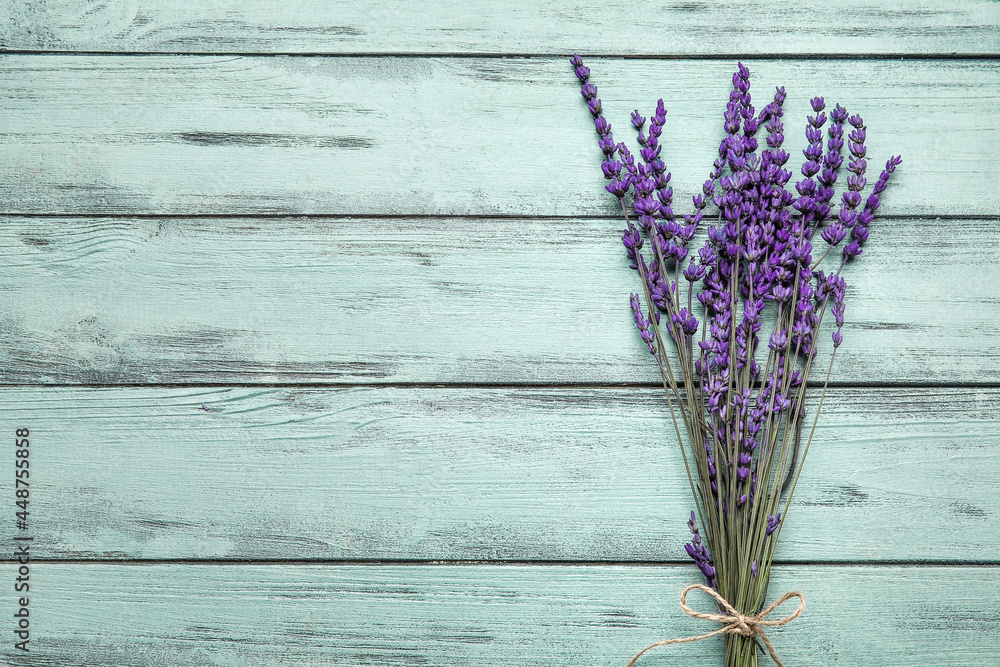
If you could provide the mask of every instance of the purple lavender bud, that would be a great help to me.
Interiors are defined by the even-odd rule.
[[[613,160],[603,160],[601,166],[602,170],[606,179],[611,179],[618,178],[622,169],[621,163]]]
[[[823,231],[821,236],[826,242],[832,246],[839,244],[847,234],[846,228],[838,222],[834,222],[834,223],[826,227]]]
[[[586,83],[589,77],[590,73],[590,69],[581,65],[576,67],[574,71],[581,83]]]
[[[842,342],[842,335],[840,329],[833,331],[832,336],[833,344],[834,348],[839,347]]]
[[[630,265],[632,269],[638,269],[638,252],[644,243],[640,232],[630,224],[626,230],[624,230],[622,240],[625,247],[627,256],[631,263]]]
[[[630,183],[627,177],[624,179],[613,179],[610,184],[606,185],[605,188],[608,192],[620,199],[628,192]]]
[[[636,130],[642,130],[646,120],[646,118],[640,115],[638,110],[634,110],[631,115],[631,119],[632,123]]]
[[[863,124],[863,118],[859,115],[854,115],[849,118],[848,121],[852,126],[856,128],[860,128]]]
[[[686,308],[682,308],[680,311],[672,316],[672,320],[676,327],[682,331],[687,336],[691,336],[697,331],[698,325],[698,321]]]
[[[788,340],[786,330],[781,330],[783,331],[772,333],[769,342],[769,347],[771,350],[780,351],[787,348]]]
[[[596,86],[588,83],[581,87],[581,93],[585,99],[590,100],[595,98],[597,94]]]
[[[849,260],[858,255],[862,253],[859,242],[852,241],[845,247],[843,252],[843,256],[845,260]]]
[[[820,113],[815,116],[807,116],[807,121],[812,127],[816,128],[820,128],[826,123],[827,117],[825,113]]]
[[[647,147],[642,149],[639,153],[645,162],[650,163],[654,161],[659,155],[662,147],[657,145],[655,148],[651,148]]]
[[[752,563],[751,568],[752,574],[755,578],[758,574],[757,562],[755,559]]]
[[[605,136],[611,132],[611,128],[610,124],[602,115],[594,119],[595,128],[598,134]]]
[[[602,104],[601,100],[596,98],[588,100],[588,107],[590,112],[595,118],[601,115],[602,111]]]
[[[791,298],[793,291],[792,287],[778,285],[773,288],[772,293],[773,299],[779,302],[783,302]]]
[[[767,524],[766,529],[766,535],[771,535],[777,528],[780,523],[781,519],[781,513],[776,514],[778,515],[772,516],[768,516]]]
[[[705,276],[706,272],[705,266],[701,264],[696,264],[693,260],[685,269],[683,273],[684,276],[688,281],[693,282],[700,280]]]
[[[571,64],[575,67],[579,67],[583,65],[582,57],[578,54],[573,54],[570,59]]]
[[[599,138],[598,145],[604,155],[609,158],[614,155],[615,151],[617,150],[617,146],[614,141],[613,137],[610,135],[606,135]]]
[[[850,209],[856,208],[861,200],[860,194],[856,191],[850,190],[847,192],[843,193],[842,198],[843,203]]]
[[[813,108],[814,112],[818,113],[824,110],[825,106],[824,98],[820,97],[816,97],[810,100],[811,107]]]

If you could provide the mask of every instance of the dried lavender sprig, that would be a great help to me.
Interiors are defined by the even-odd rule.
[[[831,113],[830,143],[819,172],[814,164],[822,154],[822,134],[815,136],[825,120],[821,98],[814,99],[807,137],[821,148],[807,149],[803,174],[812,184],[800,182],[799,217],[792,217],[785,208],[790,202],[784,186],[790,175],[781,168],[788,155],[781,150],[780,106],[784,93],[755,116],[749,99],[749,72],[740,64],[733,78],[734,88],[726,113],[726,134],[709,183],[720,185],[705,196],[719,206],[720,226],[709,229],[709,244],[683,272],[690,285],[701,279],[707,290],[697,296],[706,308],[701,354],[689,372],[700,390],[682,413],[689,435],[704,433],[695,451],[700,483],[697,508],[715,511],[732,523],[740,507],[756,508],[751,517],[778,500],[773,488],[761,494],[758,472],[773,480],[789,453],[788,441],[803,414],[804,380],[817,349],[815,339],[828,300],[833,297],[833,316],[843,322],[843,283],[817,277],[810,268],[812,231],[827,217],[842,143],[839,134],[846,113],[840,106]],[[650,317],[644,340],[652,328],[658,352],[665,352],[653,315],[668,312],[667,329],[675,343],[688,342],[694,316],[680,308],[676,289],[683,260],[667,242],[677,236],[677,230],[658,222],[665,212],[649,200],[658,187],[642,182],[636,230],[628,221],[628,209],[621,203],[627,226],[623,238],[630,261],[642,277]],[[780,316],[770,339],[765,382],[751,416],[748,383],[759,375],[754,359],[761,298],[777,301]],[[653,177],[652,165],[659,157],[658,147],[647,140],[642,164],[636,164],[622,143],[616,150],[630,185]],[[859,214],[855,195],[847,194],[836,222],[850,222],[850,212],[857,213],[851,229],[859,248],[867,237],[868,209],[872,215],[879,204],[877,194]],[[863,189],[864,129],[861,120],[852,118],[850,193]],[[755,440],[762,433],[772,455],[779,450],[778,465],[760,468]],[[647,267],[638,251],[642,229],[649,234],[655,262]],[[756,157],[755,124],[767,124],[769,150]],[[772,550],[763,561],[754,558],[746,567],[765,582]],[[726,538],[716,519],[709,516],[709,542],[718,544]],[[710,409],[724,430],[695,418],[695,409],[703,416]],[[735,577],[742,563],[724,563],[728,577]],[[669,282],[664,258],[673,263],[677,277]],[[641,133],[645,120],[635,112],[632,123]],[[736,304],[750,298],[738,323]],[[684,222],[693,221],[705,206],[695,198],[696,213]],[[772,433],[762,432],[760,424],[777,424]],[[801,354],[805,364],[800,372],[794,364]],[[766,537],[775,532],[773,524],[759,534]],[[669,384],[682,404],[671,375]],[[740,525],[748,530],[755,517]],[[610,169],[604,173],[610,180],[616,177]],[[782,515],[770,513],[768,523]],[[780,449],[776,447],[784,423]],[[833,339],[837,347],[840,326]],[[731,176],[722,176],[726,166]]]
[[[844,256],[841,267],[849,260],[862,253],[861,247],[868,238],[869,227],[880,204],[879,195],[886,189],[890,176],[901,162],[901,156],[891,156],[886,165],[867,200],[864,210],[858,216],[857,221],[851,230],[852,241],[844,250]]]

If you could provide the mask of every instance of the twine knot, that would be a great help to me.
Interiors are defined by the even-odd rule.
[[[658,641],[643,649],[628,663],[627,667],[633,667],[639,657],[652,648],[664,645],[683,643],[701,640],[720,634],[738,634],[748,637],[756,637],[764,644],[777,667],[783,667],[775,652],[772,644],[763,630],[763,626],[778,626],[785,625],[799,616],[805,608],[804,596],[799,591],[790,591],[756,615],[748,616],[741,614],[715,590],[702,584],[694,584],[685,588],[680,595],[680,605],[685,614],[693,617],[722,623],[723,627],[704,635]],[[687,593],[694,589],[699,589],[714,598],[727,613],[723,614],[712,614],[699,612],[689,607],[686,603]],[[799,598],[799,606],[794,612],[779,620],[766,620],[769,614],[793,597]]]

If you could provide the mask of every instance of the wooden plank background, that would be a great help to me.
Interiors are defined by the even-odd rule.
[[[758,108],[777,84],[786,87],[786,149],[798,155],[809,98],[819,94],[865,116],[872,169],[892,153],[904,154],[864,253],[849,269],[846,340],[777,557],[771,597],[796,587],[810,600],[806,614],[772,636],[786,665],[1000,665],[1000,370],[1000,194],[1000,120],[1000,4],[989,2],[636,2],[288,3],[13,1],[0,5],[0,371],[4,428],[32,429],[32,655],[17,656],[5,625],[4,660],[24,665],[620,665],[652,640],[709,631],[677,609],[676,593],[699,578],[683,551],[689,492],[656,378],[630,321],[626,296],[635,285],[623,257],[612,198],[603,192],[595,138],[566,57],[586,53],[609,118],[623,141],[630,111],[666,100],[665,154],[679,202],[697,190],[714,156],[735,60],[747,63]],[[705,641],[644,655],[642,665],[719,664],[721,642]],[[4,587],[14,580],[17,563],[7,555],[0,564]]]

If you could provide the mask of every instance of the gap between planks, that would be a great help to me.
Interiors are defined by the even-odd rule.
[[[483,52],[374,51],[329,53],[323,52],[291,52],[221,51],[198,52],[194,51],[117,51],[0,49],[0,55],[108,57],[158,57],[162,56],[181,57],[285,57],[308,58],[418,58],[542,60],[569,58],[570,53],[554,53],[527,52],[521,53]],[[861,52],[821,53],[786,52],[760,53],[708,53],[704,54],[674,53],[667,54],[657,53],[619,54],[611,52],[581,52],[581,56],[592,59],[641,60],[700,60],[704,61],[721,60],[808,60],[813,61],[880,60],[924,61],[941,60],[991,60],[1000,59],[1000,53],[991,52],[983,53],[964,52],[948,53],[865,53]]]
[[[147,566],[180,564],[199,565],[349,566],[422,567],[447,566],[548,567],[624,567],[689,568],[693,566],[693,561],[671,560],[558,560],[502,559],[493,560],[479,559],[459,560],[437,559],[308,559],[158,558],[68,558],[32,557],[31,562],[36,563]],[[1000,560],[982,559],[966,559],[958,561],[946,561],[926,559],[882,560],[819,560],[776,559],[772,562],[775,566],[849,568],[857,567],[874,568],[911,568],[1000,567]],[[17,559],[0,558],[0,565],[20,563]]]

